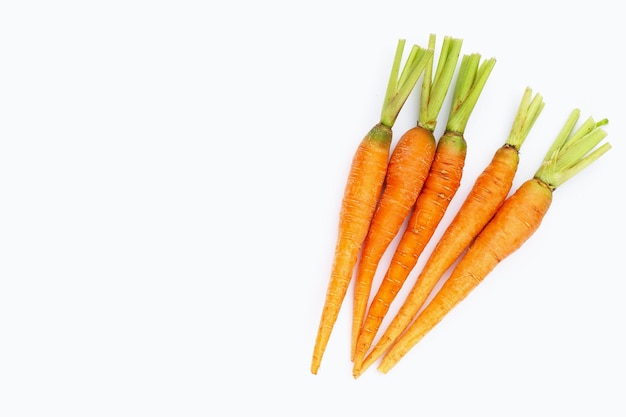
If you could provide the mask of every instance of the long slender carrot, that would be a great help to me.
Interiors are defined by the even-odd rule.
[[[399,39],[379,123],[374,126],[361,141],[353,158],[344,193],[339,218],[338,235],[330,278],[312,356],[311,373],[316,374],[347,291],[361,246],[368,230],[383,184],[387,167],[392,137],[392,128],[401,109],[428,62],[432,57],[433,51],[414,44],[400,74],[400,68],[405,43],[405,39]]]
[[[509,135],[505,143],[495,153],[490,163],[477,179],[460,208],[440,239],[403,304],[372,352],[359,367],[353,371],[356,378],[379,358],[390,345],[406,328],[414,318],[444,273],[456,260],[495,213],[509,193],[519,162],[519,151],[544,106],[542,95],[537,94],[532,99],[532,90],[526,87]],[[364,327],[363,336],[360,340],[362,350],[368,349],[397,292],[396,287],[390,288],[406,278],[406,271],[400,267],[390,268],[388,285],[381,287],[369,308]],[[399,273],[403,274],[400,278],[396,277]]]
[[[503,204],[492,219],[480,233],[432,300],[418,316],[413,323],[384,356],[378,369],[386,374],[401,358],[475,288],[479,285],[498,264],[522,246],[540,226],[551,204],[554,190],[578,173],[610,149],[609,143],[598,146],[607,133],[599,127],[607,123],[607,119],[597,122],[590,118],[577,130],[572,133],[579,116],[579,110],[575,109],[544,158],[543,162],[533,177],[524,182]]]
[[[415,203],[406,228],[391,261],[389,269],[384,277],[374,300],[379,299],[379,294],[384,293],[393,298],[417,262],[418,258],[444,215],[450,202],[460,185],[466,154],[465,128],[472,111],[495,63],[495,59],[487,59],[480,64],[481,56],[477,53],[463,56],[460,66],[451,108],[445,131],[439,140],[427,178]],[[353,374],[358,374],[365,354],[374,336],[369,326],[361,330],[354,358]]]
[[[379,262],[389,245],[400,229],[410,212],[428,174],[436,148],[436,142],[433,132],[436,127],[438,115],[450,86],[463,40],[450,37],[444,37],[437,68],[433,82],[432,77],[433,60],[431,59],[425,70],[422,84],[420,112],[417,125],[403,133],[391,155],[387,170],[383,192],[379,201],[364,243],[356,276],[353,307],[352,346],[352,359],[354,356],[357,340],[366,311],[373,279]],[[435,49],[435,34],[429,37],[429,49]]]

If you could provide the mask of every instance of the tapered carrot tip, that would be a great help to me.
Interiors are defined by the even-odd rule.
[[[383,360],[377,370],[385,374],[386,374],[390,371],[393,366],[393,364],[390,364]]]

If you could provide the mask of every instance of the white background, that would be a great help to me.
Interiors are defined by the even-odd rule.
[[[626,389],[624,273],[624,115],[623,41],[626,37],[619,1],[553,3],[533,0],[515,3],[476,1],[253,2],[132,1],[6,1],[0,7],[0,416],[222,416],[267,415],[328,416],[357,415],[485,416],[626,415]],[[498,60],[466,129],[468,152],[463,184],[442,223],[446,224],[478,174],[507,136],[522,93],[527,86],[543,95],[546,106],[523,147],[515,187],[532,174],[571,110],[579,107],[582,117],[607,118],[612,151],[555,192],[554,203],[540,230],[386,375],[372,368],[357,381],[352,378],[349,358],[350,300],[340,314],[318,375],[309,374],[310,359],[332,260],[340,201],[351,157],[363,135],[377,122],[397,39],[425,46],[430,33],[464,38],[462,53],[476,52]],[[416,96],[411,97],[394,127],[396,135],[413,126],[417,116]]]

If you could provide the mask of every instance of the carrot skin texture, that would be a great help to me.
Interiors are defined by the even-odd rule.
[[[479,176],[459,210],[441,238],[408,295],[407,300],[391,323],[378,345],[376,352],[368,361],[368,366],[381,355],[408,326],[425,302],[443,274],[456,260],[493,216],[509,193],[519,162],[519,151],[512,146],[504,145],[497,150],[490,163]],[[377,331],[389,307],[389,303],[383,302],[373,302],[363,328],[371,328],[372,334]],[[388,291],[391,283],[379,291]],[[391,291],[397,292],[396,288],[391,287]]]
[[[409,214],[426,179],[435,153],[436,141],[431,130],[417,126],[410,129],[400,138],[391,155],[387,169],[384,188],[371,222],[369,231],[363,245],[361,257],[357,270],[354,294],[352,337],[352,356],[356,349],[356,344],[367,308],[373,279],[380,261],[391,242],[395,237]]]
[[[480,233],[431,302],[425,308],[406,331],[392,346],[383,358],[378,368],[381,372],[386,373],[393,368],[406,353],[416,344],[457,305],[486,278],[491,271],[503,260],[519,249],[534,233],[538,229],[552,202],[552,189],[545,183],[537,179],[530,179],[523,183],[513,195],[506,200],[493,218]]]
[[[503,146],[497,150],[491,162],[478,177],[468,196],[433,251],[431,258],[426,264],[409,296],[413,302],[412,315],[414,317],[422,306],[443,274],[458,258],[495,214],[506,198],[511,188],[519,162],[519,155],[517,150],[510,146]],[[407,314],[412,314],[408,310]]]
[[[505,145],[498,149],[489,164],[477,178],[474,185],[440,240],[437,244],[430,259],[426,264],[416,284],[418,286],[425,286],[423,296],[418,298],[420,307],[428,296],[439,279],[461,254],[495,214],[506,198],[511,188],[519,162],[519,153],[514,147]]]
[[[391,128],[379,122],[368,132],[359,145],[353,158],[345,188],[339,216],[338,234],[333,263],[313,353],[311,367],[311,373],[316,374],[319,368],[325,350],[351,280],[361,246],[366,236],[384,181],[389,157],[392,134]]]
[[[355,376],[359,373],[363,360],[390,305],[417,262],[425,247],[431,238],[444,215],[461,182],[466,154],[466,142],[462,135],[452,132],[445,132],[439,140],[430,170],[421,192],[417,198],[406,228],[392,258],[390,265],[376,294],[373,299],[368,312],[369,320],[363,327],[359,336],[354,361],[354,368]]]

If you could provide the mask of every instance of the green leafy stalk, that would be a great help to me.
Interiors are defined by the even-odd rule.
[[[532,94],[532,90],[527,87],[524,93],[515,118],[508,138],[506,144],[513,147],[519,151],[529,132],[544,107],[543,97],[537,93],[531,101]]]
[[[432,49],[424,49],[414,44],[407,58],[401,73],[400,70],[405,43],[405,39],[400,39],[398,43],[382,109],[380,123],[390,128],[393,126],[402,107],[413,89],[429,60],[431,60],[433,53]]]
[[[494,58],[488,59],[480,63],[481,58],[480,54],[475,53],[468,55],[464,55],[459,70],[448,121],[446,127],[447,131],[463,134],[470,116],[496,61]]]
[[[433,63],[433,59],[430,60],[425,70],[420,98],[420,108],[418,126],[422,127],[431,131],[435,130],[439,113],[449,89],[459,57],[462,44],[462,39],[458,39],[447,36],[443,41],[435,74],[433,79],[432,75]],[[429,40],[429,49],[434,50],[435,44],[435,35],[431,34]]]
[[[560,186],[595,161],[610,149],[611,145],[607,143],[597,146],[608,134],[600,127],[609,123],[606,118],[596,122],[590,117],[574,131],[581,112],[575,108],[571,113],[566,122],[547,153],[540,167],[535,174],[535,178],[544,182],[553,190]]]

